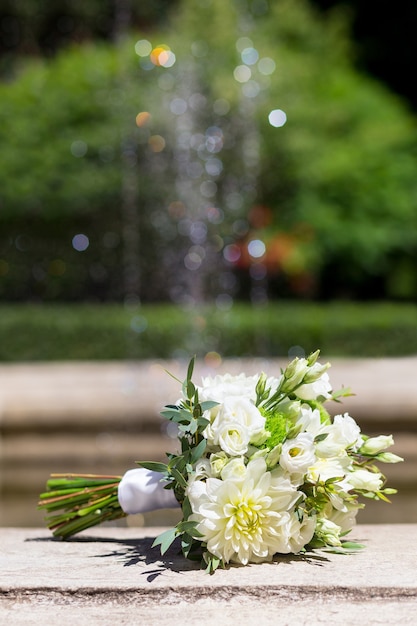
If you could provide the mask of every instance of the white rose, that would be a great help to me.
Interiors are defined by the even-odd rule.
[[[323,431],[324,427],[321,422],[320,413],[318,409],[313,409],[308,405],[304,404],[301,405],[299,417],[295,423],[295,427],[303,431],[311,433],[315,437]]]
[[[228,455],[222,451],[218,453],[211,454],[209,460],[211,471],[213,477],[219,477],[224,466],[228,463],[229,459]]]
[[[354,527],[356,523],[356,517],[359,509],[359,505],[350,505],[346,506],[344,511],[338,510],[332,507],[329,503],[325,508],[323,512],[324,516],[331,521],[337,525],[341,528],[342,533],[346,533]]]
[[[316,520],[315,516],[310,517],[306,516],[300,521],[297,514],[293,513],[285,526],[286,540],[286,547],[285,551],[281,549],[280,552],[296,554],[302,550],[311,540],[314,534],[316,525]]]
[[[250,434],[248,428],[237,422],[226,422],[221,424],[217,430],[213,441],[215,445],[217,445],[230,456],[239,456],[243,455],[247,452],[250,439]]]
[[[279,463],[282,468],[289,473],[299,473],[304,474],[311,465],[313,465],[316,459],[315,455],[313,434],[309,433],[301,433],[296,438],[285,441],[282,445],[282,449]]]
[[[318,379],[313,382],[304,384],[294,390],[295,395],[299,398],[305,400],[315,400],[320,397],[328,400],[331,396],[331,390],[332,390],[327,372],[324,372]]]
[[[338,477],[343,478],[349,470],[351,465],[351,461],[348,455],[346,453],[343,455],[338,457],[318,458],[315,463],[308,468],[308,480],[314,483],[321,481],[324,482],[329,479]]]
[[[256,401],[256,385],[260,376],[256,375],[249,377],[243,374],[236,375],[226,374],[224,375],[217,375],[214,377],[206,377],[202,379],[202,386],[198,388],[200,401],[206,401],[211,400],[221,403],[229,397],[235,397],[246,398]]]
[[[214,420],[205,430],[204,435],[207,438],[209,445],[220,445],[225,452],[229,451],[219,442],[232,438],[237,441],[232,446],[235,451],[235,455],[244,454],[247,450],[247,445],[251,442],[255,442],[260,438],[265,431],[265,419],[257,408],[248,398],[232,396],[224,400],[224,402],[217,407],[217,413]],[[239,437],[243,443],[236,444]],[[243,441],[247,442],[245,449]],[[228,449],[230,444],[227,443]]]
[[[316,452],[318,456],[324,457],[337,456],[347,449],[350,448],[356,451],[362,444],[363,440],[360,434],[360,428],[352,417],[346,413],[343,415],[336,415],[332,424],[324,427],[322,430],[323,433],[327,433],[327,437],[321,441],[316,446]]]

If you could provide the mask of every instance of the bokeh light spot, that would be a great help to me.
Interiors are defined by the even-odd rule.
[[[265,254],[266,248],[264,242],[258,239],[254,240],[251,240],[248,244],[248,251],[250,255],[254,258],[260,258]]]
[[[240,37],[236,42],[236,49],[241,53],[244,49],[253,47],[253,42],[250,38],[246,37]]]
[[[148,139],[148,144],[151,150],[156,153],[161,152],[163,151],[166,145],[165,139],[162,136],[158,135],[153,135]]]
[[[238,65],[234,70],[233,75],[234,77],[237,82],[244,83],[248,81],[251,77],[251,72],[250,68],[246,65]]]
[[[148,40],[144,39],[142,40],[138,40],[135,45],[135,51],[137,55],[143,57],[147,56],[151,53],[152,49],[152,45],[151,44]]]
[[[275,71],[276,67],[274,60],[268,57],[261,58],[258,64],[258,68],[260,73],[266,76],[270,75]]]
[[[249,47],[244,49],[241,53],[241,57],[243,62],[247,65],[253,65],[257,62],[259,58],[259,54],[257,50],[253,47]]]
[[[143,332],[147,329],[148,323],[146,318],[140,315],[136,315],[134,316],[133,316],[130,323],[130,327],[135,333],[139,334]]]
[[[89,239],[85,234],[79,233],[74,236],[72,240],[72,245],[74,249],[80,252],[87,250],[89,246]]]
[[[187,103],[184,99],[180,98],[175,98],[171,101],[170,105],[170,109],[173,114],[177,115],[181,115],[185,113],[187,109]]]
[[[87,143],[81,140],[77,140],[73,142],[72,143],[70,149],[73,156],[77,158],[81,158],[86,155],[88,148]]]
[[[151,63],[155,66],[167,68],[171,67],[175,64],[176,60],[176,56],[166,44],[160,44],[154,48],[150,51],[149,56]]]
[[[235,244],[229,244],[224,248],[223,253],[225,260],[231,263],[235,263],[239,260],[241,256],[241,252],[239,247]]]
[[[222,363],[222,358],[219,353],[215,352],[216,351],[213,351],[209,352],[205,355],[204,360],[205,364],[209,367],[218,368]]]
[[[151,119],[151,115],[148,111],[144,111],[139,113],[138,113],[136,117],[136,125],[139,127],[143,127],[147,125],[150,121]]]
[[[280,109],[276,109],[271,111],[268,117],[269,122],[272,126],[277,127],[281,127],[286,123],[287,119],[286,113]]]

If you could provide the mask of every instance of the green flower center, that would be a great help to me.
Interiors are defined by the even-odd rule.
[[[271,449],[285,440],[288,429],[288,419],[283,413],[263,412],[261,408],[261,412],[266,419],[265,426],[265,430],[269,432],[270,434],[263,447]]]

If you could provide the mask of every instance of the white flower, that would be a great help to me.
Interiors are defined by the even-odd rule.
[[[324,544],[337,547],[341,545],[340,537],[341,529],[339,525],[332,521],[328,519],[324,518],[319,518],[317,521],[316,529],[315,533],[317,538],[321,540]]]
[[[343,415],[335,415],[333,424],[326,426],[322,429],[322,433],[327,433],[327,437],[321,441],[316,446],[316,452],[318,456],[326,457],[339,455],[348,448],[356,451],[362,444],[363,440],[360,434],[360,428],[352,417],[347,413]]]
[[[230,374],[220,375],[214,377],[207,377],[202,379],[202,386],[198,388],[200,401],[212,400],[221,403],[226,399],[232,397],[246,398],[256,401],[256,387],[259,377],[258,375],[248,377],[242,373],[236,376]]]
[[[304,474],[311,465],[313,465],[316,459],[315,455],[313,434],[308,433],[301,433],[294,439],[286,440],[282,445],[282,449],[279,461],[280,466],[289,473]]]
[[[214,477],[219,477],[224,467],[229,461],[229,456],[224,452],[222,451],[218,453],[211,454],[209,460],[211,471],[211,475]]]
[[[383,484],[382,475],[378,473],[371,472],[365,469],[359,469],[350,473],[347,478],[347,481],[352,488],[357,489],[365,490],[371,492],[377,492],[382,488]]]
[[[368,438],[365,442],[361,447],[359,451],[361,454],[368,455],[373,455],[377,454],[382,451],[394,444],[393,436],[391,435],[385,436],[380,434],[380,436]]]
[[[232,479],[236,480],[240,480],[245,478],[246,474],[246,466],[243,457],[235,457],[228,462],[224,467],[221,473],[222,480]]]
[[[295,428],[299,428],[301,430],[312,434],[314,437],[321,433],[324,427],[321,422],[320,415],[320,411],[317,409],[312,409],[309,405],[303,404],[300,408],[300,413],[298,418],[295,424]]]
[[[315,463],[308,468],[307,477],[310,482],[316,483],[320,481],[324,482],[329,479],[338,477],[343,478],[349,470],[351,466],[351,460],[347,454],[338,457],[318,458]]]
[[[248,398],[233,396],[225,399],[223,403],[218,406],[216,415],[213,421],[204,431],[204,435],[207,439],[209,446],[219,446],[223,451],[232,456],[239,456],[246,453],[248,448],[249,443],[256,442],[259,438],[266,437],[265,426],[265,419],[257,408]]]
[[[344,511],[338,510],[332,507],[330,503],[329,503],[322,512],[325,517],[340,527],[342,533],[345,533],[349,531],[355,526],[356,522],[356,518],[359,508],[357,505],[347,505]]]
[[[303,384],[294,390],[295,395],[299,398],[305,400],[315,400],[320,397],[327,399],[331,398],[331,393],[332,388],[329,381],[329,376],[325,371],[318,379],[314,381],[309,383]]]
[[[219,425],[215,432],[213,439],[214,445],[218,445],[227,454],[231,456],[239,456],[244,454],[247,452],[250,439],[250,434],[248,428],[237,422],[224,422]]]
[[[297,515],[293,512],[284,528],[287,541],[286,549],[281,549],[279,553],[290,553],[297,554],[306,545],[310,542],[314,534],[316,525],[316,520],[315,516],[310,517],[306,516],[300,521]]]
[[[231,561],[244,564],[271,560],[274,554],[282,550],[289,552],[288,540],[286,526],[291,519],[288,510],[301,495],[284,479],[267,470],[264,459],[258,458],[248,463],[244,475],[238,478],[233,477],[222,480],[211,478],[205,482],[193,482],[187,493],[193,512],[189,519],[198,522],[197,529],[202,535],[201,540],[206,543],[208,551],[227,563]]]

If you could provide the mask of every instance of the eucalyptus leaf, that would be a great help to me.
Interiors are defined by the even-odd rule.
[[[168,467],[166,464],[158,462],[148,461],[137,461],[136,464],[146,469],[163,474],[166,474],[168,471]]]
[[[152,547],[156,547],[156,546],[160,545],[160,550],[162,555],[166,553],[166,552],[170,547],[176,538],[177,536],[177,528],[171,528],[159,535],[153,542]]]

